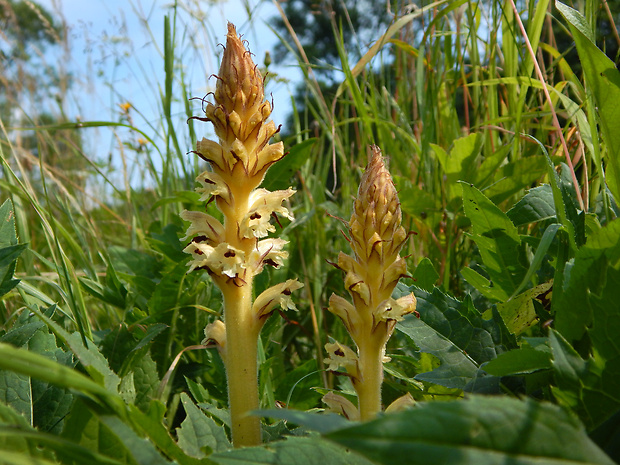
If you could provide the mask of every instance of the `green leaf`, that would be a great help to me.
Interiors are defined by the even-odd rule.
[[[42,356],[23,349],[19,349],[4,343],[0,343],[0,369],[11,371],[45,381],[55,385],[80,391],[83,395],[101,400],[103,404],[120,413],[124,412],[124,404],[122,400],[115,392],[111,392],[101,385],[79,372]]]
[[[186,454],[173,439],[164,425],[164,417],[166,413],[166,406],[158,401],[152,401],[146,413],[143,412],[134,407],[131,407],[131,415],[135,425],[140,427],[143,431],[157,447],[161,451],[168,457],[174,460],[180,465],[206,465],[215,463],[206,458],[197,459]]]
[[[620,409],[620,393],[618,389],[619,367],[617,359],[608,365],[599,357],[591,357],[587,360],[583,360],[572,346],[559,333],[551,331],[549,338],[553,356],[553,369],[557,386],[552,389],[553,395],[560,404],[573,410],[590,429],[599,425]]]
[[[422,404],[411,410],[385,416],[371,422],[330,433],[326,437],[369,458],[375,462],[388,465],[399,464],[415,465],[444,463],[452,465],[494,465],[506,464],[521,465],[537,463],[553,465],[582,463],[613,465],[612,461],[589,439],[582,425],[566,411],[554,405],[529,400],[524,401],[511,398],[473,396],[465,400],[445,402],[430,402]]]
[[[490,278],[494,296],[499,300],[504,301],[516,290],[525,276],[527,271],[521,261],[521,240],[516,228],[509,218],[484,195],[472,185],[461,183],[463,190],[463,202],[465,213],[472,223],[473,232],[472,238],[476,243],[488,274]]]
[[[293,146],[285,157],[280,161],[271,166],[265,176],[262,186],[271,191],[287,189],[291,185],[290,181],[293,176],[306,162],[309,158],[312,150],[317,140],[316,138],[311,138]]]
[[[135,431],[117,417],[104,415],[99,418],[116,436],[122,443],[125,448],[130,452],[132,457],[138,465],[170,465],[174,463],[163,457],[151,441],[146,438],[139,437]]]
[[[495,172],[494,181],[489,187],[484,190],[486,196],[495,203],[498,204],[508,199],[512,196],[529,187],[540,178],[545,175],[546,170],[544,157],[538,156],[529,156],[503,165]]]
[[[263,447],[252,447],[232,450],[215,454],[209,457],[219,465],[343,465],[372,465],[373,462],[338,445],[317,437],[289,437],[284,441],[273,442]]]
[[[65,426],[61,435],[62,439],[74,445],[88,450],[91,454],[98,455],[116,463],[123,463],[136,464],[130,453],[119,438],[94,414],[82,399],[78,399],[74,407],[65,422]],[[64,463],[71,463],[77,465],[91,462],[84,459],[78,460],[74,457],[71,450],[60,448],[57,453]]]
[[[533,302],[540,295],[547,293],[552,288],[552,282],[541,284],[530,289],[510,300],[506,302],[498,303],[497,306],[498,311],[510,332],[516,335],[519,335],[538,322],[538,317],[535,310]]]
[[[214,452],[226,450],[232,447],[222,426],[217,425],[212,419],[204,414],[193,402],[186,393],[181,393],[181,401],[186,413],[186,417],[181,424],[181,427],[176,430],[178,438],[179,446],[190,456],[197,458],[202,458],[207,456]]]
[[[62,427],[62,421],[71,408],[73,397],[67,390],[50,384],[44,381],[22,374],[9,371],[0,371],[0,399],[23,415],[34,426],[42,431],[59,432]],[[56,339],[41,321],[29,322],[30,318],[18,320],[10,332],[0,339],[3,342],[11,342],[14,346],[22,347],[33,353],[42,355],[50,360],[72,367],[73,361],[72,355],[63,351],[56,346]]]
[[[414,317],[409,316],[397,324],[397,329],[409,336],[419,349],[423,352],[432,354],[440,360],[441,365],[432,371],[416,375],[414,379],[433,383],[450,388],[464,389],[477,376],[478,370],[476,363],[454,344],[421,320]]]
[[[477,160],[481,151],[484,139],[480,133],[475,133],[455,140],[452,148],[449,154],[439,146],[432,144],[435,154],[441,165],[446,176],[446,184],[449,202],[459,196],[457,181],[461,181],[470,182],[474,181],[477,174]]]
[[[136,391],[136,395],[135,406],[144,411],[147,409],[151,401],[156,395],[160,380],[157,370],[157,366],[148,352],[137,361],[133,367],[133,378]]]
[[[414,281],[416,286],[428,292],[432,292],[435,284],[440,277],[429,258],[424,257],[418,264],[414,272],[412,277]]]
[[[8,198],[0,207],[0,298],[13,289],[21,281],[13,278],[17,257],[28,247],[24,244],[17,244],[17,239],[15,225],[15,220],[13,206]]]
[[[620,268],[620,220],[616,219],[602,228],[591,233],[588,238],[587,243],[578,250],[573,261],[567,264],[562,288],[556,291],[553,301],[553,308],[555,312],[555,321],[556,329],[569,341],[580,340],[592,320],[592,310],[590,300],[590,294],[599,295],[606,280],[606,271],[608,267]]]
[[[292,424],[302,426],[311,431],[315,431],[324,434],[344,427],[352,423],[340,415],[332,413],[321,413],[305,412],[289,409],[265,409],[255,412],[256,414],[264,417],[280,419],[284,420]]]
[[[0,460],[2,460],[6,451],[19,452],[22,456],[32,458],[39,458],[48,455],[42,451],[37,442],[29,440],[24,433],[35,431],[24,417],[19,413],[7,405],[0,402]],[[13,432],[18,434],[4,434],[7,432]]]
[[[518,349],[512,350],[499,355],[496,359],[492,360],[484,365],[483,369],[488,373],[495,376],[502,376],[528,374],[541,370],[551,369],[551,354],[547,346],[545,351],[538,348],[525,347]]]
[[[518,201],[506,214],[515,226],[530,224],[549,219],[554,218],[556,215],[552,189],[549,184],[544,184],[528,191],[523,198]]]
[[[567,21],[577,48],[580,60],[585,74],[587,86],[594,96],[599,116],[599,122],[602,132],[602,136],[607,146],[606,167],[608,172],[607,185],[616,199],[620,199],[620,133],[617,129],[620,119],[620,108],[617,104],[620,99],[620,73],[613,62],[595,45],[594,36],[585,18],[577,11],[560,2],[555,1],[556,7]]]
[[[410,337],[419,349],[440,359],[441,365],[429,372],[421,373],[415,376],[415,380],[431,382],[450,388],[457,388],[475,392],[495,392],[498,388],[498,380],[479,370],[479,365],[495,358],[501,353],[517,345],[514,336],[510,335],[496,311],[491,319],[486,321],[473,305],[469,296],[462,302],[444,294],[437,288],[431,293],[412,287],[417,299],[417,308],[420,318],[409,315],[395,327]]]

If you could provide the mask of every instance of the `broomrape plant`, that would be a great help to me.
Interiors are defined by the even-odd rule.
[[[297,280],[291,279],[267,289],[253,301],[253,279],[266,265],[281,266],[288,253],[283,250],[286,240],[265,237],[276,229],[269,221],[276,213],[292,220],[292,214],[281,204],[296,192],[292,188],[272,192],[259,187],[269,167],[284,157],[282,141],[269,145],[269,140],[278,132],[275,123],[268,119],[272,110],[270,103],[265,99],[263,78],[233,26],[229,22],[226,45],[214,95],[215,102],[206,104],[205,117],[194,118],[213,124],[220,142],[204,139],[197,143],[196,154],[209,163],[211,168],[196,177],[200,186],[195,190],[202,194],[201,201],[214,201],[224,217],[223,224],[207,212],[183,211],[181,217],[191,223],[184,239],[193,238],[184,250],[192,256],[190,271],[198,269],[207,271],[222,293],[224,300],[223,322],[218,320],[205,328],[206,341],[218,348],[226,368],[233,443],[235,447],[254,445],[261,443],[260,419],[247,413],[259,407],[257,376],[257,349],[258,337],[265,321],[277,306],[294,309],[290,294],[303,286]]]
[[[398,320],[415,311],[416,299],[412,293],[398,299],[392,299],[392,294],[400,278],[406,276],[406,262],[398,255],[408,236],[401,224],[402,215],[396,190],[378,147],[371,146],[372,157],[361,180],[351,219],[348,224],[349,240],[354,252],[353,256],[340,252],[336,266],[345,272],[345,287],[350,293],[353,303],[333,293],[329,301],[329,310],[341,319],[357,347],[357,353],[348,347],[336,342],[326,344],[328,369],[336,371],[340,367],[345,368],[359,397],[357,409],[344,397],[331,393],[323,398],[324,402],[333,409],[341,412],[350,419],[369,420],[381,411],[381,390],[386,345]],[[394,408],[407,403],[407,397],[395,400]]]

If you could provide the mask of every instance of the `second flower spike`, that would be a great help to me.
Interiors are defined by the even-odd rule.
[[[400,278],[406,276],[406,262],[399,254],[408,236],[401,224],[402,218],[399,199],[390,174],[386,168],[381,152],[377,146],[371,146],[372,157],[362,178],[348,228],[350,241],[353,251],[353,256],[340,252],[336,266],[345,272],[345,286],[352,298],[352,304],[342,297],[333,294],[330,298],[329,310],[341,318],[357,347],[357,355],[350,349],[338,343],[327,344],[326,348],[330,356],[327,360],[330,364],[330,369],[345,368],[358,395],[358,409],[362,420],[370,419],[381,410],[381,388],[386,344],[392,333],[396,322],[416,309],[416,300],[412,293],[398,299],[393,299],[392,294]]]

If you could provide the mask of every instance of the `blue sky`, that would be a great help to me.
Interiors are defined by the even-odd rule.
[[[84,121],[119,120],[119,103],[128,102],[133,105],[134,124],[142,129],[160,119],[159,91],[164,85],[162,50],[164,15],[170,12],[169,3],[159,0],[39,0],[40,4],[52,11],[61,13],[69,29],[69,53],[60,53],[55,59],[63,60],[63,65],[77,77],[66,106],[69,116]],[[194,42],[196,47],[188,47],[181,64],[190,84],[190,94],[202,98],[215,84],[215,79],[206,80],[208,76],[217,72],[222,48],[217,45],[225,41],[227,21],[233,22],[248,41],[257,63],[262,64],[266,51],[272,51],[278,40],[264,22],[277,15],[277,10],[271,1],[251,0],[247,1],[235,0],[212,2],[201,0],[184,0],[186,8],[181,10],[179,25],[183,21],[199,29],[190,30],[180,27],[177,33],[177,44]],[[284,123],[290,107],[290,96],[295,84],[273,83],[267,90],[273,94],[276,105],[272,117],[277,124]],[[111,131],[101,129],[94,132],[89,139],[92,146],[88,147],[99,158],[113,156],[119,143]],[[271,65],[275,72],[293,79],[299,79],[299,71],[285,67],[275,68]],[[180,132],[184,129],[185,116],[180,101],[177,105]],[[211,135],[209,124],[197,126],[198,137]],[[198,11],[197,5],[207,14],[199,21],[187,19]],[[247,6],[251,9],[252,21],[248,20]],[[194,107],[199,111],[199,101]]]

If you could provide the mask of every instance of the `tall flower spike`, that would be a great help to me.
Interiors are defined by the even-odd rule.
[[[330,298],[329,310],[341,318],[357,347],[356,366],[356,376],[350,376],[358,397],[358,407],[362,421],[370,419],[381,410],[381,388],[386,345],[397,321],[415,310],[416,302],[413,293],[395,300],[391,297],[399,278],[406,276],[406,263],[399,253],[408,235],[401,224],[402,219],[399,198],[378,146],[371,146],[372,157],[361,180],[348,228],[353,257],[340,252],[337,266],[345,272],[345,287],[351,296],[353,304],[334,294]],[[328,344],[330,369],[345,364],[343,360],[351,360],[351,354],[338,345]]]
[[[205,116],[194,118],[213,123],[218,141],[203,139],[197,143],[196,153],[210,164],[211,169],[200,174],[196,179],[202,203],[214,200],[224,219],[223,223],[203,212],[182,212],[181,217],[191,223],[183,240],[193,237],[183,251],[191,254],[190,269],[206,270],[222,292],[224,299],[224,322],[218,320],[206,328],[206,342],[218,348],[226,367],[233,442],[235,447],[256,445],[261,442],[259,418],[247,414],[259,408],[257,380],[257,340],[266,317],[279,305],[284,309],[295,308],[290,293],[303,286],[294,279],[272,287],[261,294],[253,306],[252,299],[253,278],[267,265],[280,266],[288,255],[283,249],[286,241],[276,238],[263,238],[277,229],[269,220],[277,214],[292,220],[292,213],[282,204],[296,192],[291,188],[274,192],[259,187],[268,168],[284,156],[282,141],[269,145],[269,140],[278,130],[270,119],[271,105],[264,97],[263,78],[233,26],[229,22],[226,44],[212,103],[206,105]]]

